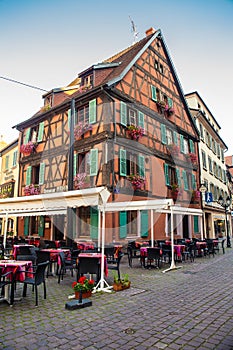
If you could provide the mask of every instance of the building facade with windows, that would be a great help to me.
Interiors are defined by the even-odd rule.
[[[18,174],[19,170],[18,159],[18,139],[5,146],[0,150],[1,163],[0,180],[0,201],[8,198],[18,197]],[[17,232],[17,219],[13,216],[8,218],[7,225],[4,216],[0,218],[0,235],[4,235],[4,231],[6,230],[8,236],[16,236]]]
[[[230,195],[226,172],[226,166],[224,158],[224,152],[228,149],[226,145],[219,134],[220,126],[201,97],[196,91],[185,95],[188,104],[200,134],[199,154],[200,162],[200,170],[201,182],[205,187],[205,192],[202,196],[203,209],[204,213],[204,237],[209,238],[221,237],[226,236],[226,223],[224,210],[218,203],[219,197],[221,196],[225,199]],[[231,221],[229,216],[228,221],[228,228],[231,233]]]
[[[98,239],[102,222],[106,225],[106,242],[129,240],[139,238],[150,238],[153,231],[155,239],[165,239],[170,237],[172,231],[177,238],[203,237],[202,212],[200,208],[198,152],[198,131],[191,115],[161,31],[150,28],[143,39],[112,57],[81,72],[77,78],[65,88],[55,89],[44,95],[44,107],[32,117],[15,126],[20,133],[19,143],[20,151],[19,197],[14,204],[8,203],[4,210],[13,211],[18,217],[18,235],[37,235],[52,239]],[[106,220],[99,214],[106,212]]]

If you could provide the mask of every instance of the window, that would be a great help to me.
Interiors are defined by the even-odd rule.
[[[34,143],[39,142],[41,142],[43,140],[44,130],[44,122],[42,122],[37,125],[37,126],[30,128],[27,129],[24,136],[24,142],[22,143],[26,144],[30,141]]]
[[[89,103],[81,107],[76,110],[75,123],[76,124],[80,123],[85,124],[92,124],[96,122],[96,99],[92,99],[94,100],[89,101]]]
[[[128,109],[127,104],[121,101],[120,106],[120,114],[121,124],[125,126],[130,125],[138,126],[142,128],[143,129],[145,129],[144,124],[144,113],[135,109],[129,108]]]
[[[200,137],[203,141],[204,137],[204,133],[202,124],[200,122],[199,126],[200,124]]]
[[[189,190],[188,180],[187,173],[185,170],[182,170],[182,175],[184,187],[184,190],[187,190],[185,191]]]
[[[141,177],[145,177],[145,158],[143,155],[130,152],[120,148],[119,161],[120,176],[125,176],[133,174],[137,174],[141,176]]]
[[[5,170],[8,170],[9,168],[9,162],[10,156],[8,155],[6,155],[5,160]]]
[[[212,149],[215,154],[216,154],[216,142],[213,138],[213,140],[212,147],[213,145]]]
[[[208,156],[208,163],[209,167],[209,171],[212,175],[213,171],[212,160],[210,157],[210,156]]]
[[[76,175],[78,173],[84,173],[89,174],[90,172],[90,156],[89,152],[84,152],[86,153],[78,153],[74,154],[74,175]]]
[[[220,150],[220,146],[217,142],[217,157],[220,158],[221,154]]]
[[[14,151],[13,156],[12,167],[15,167],[17,165],[18,151]]]
[[[173,139],[172,135],[173,135],[172,131],[169,129],[166,130],[167,134],[166,136],[167,138],[167,144],[169,145],[173,144]]]
[[[204,169],[207,170],[206,158],[206,154],[203,150],[201,153],[202,157],[202,164]]]
[[[134,110],[130,109],[129,110],[128,114],[129,118],[129,125],[133,125],[135,126],[137,125],[136,118],[136,112]]]
[[[164,167],[165,185],[170,186],[174,184],[180,184],[180,177],[179,170],[165,163],[164,166]]]

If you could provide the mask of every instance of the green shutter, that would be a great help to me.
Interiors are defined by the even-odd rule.
[[[29,217],[24,217],[24,236],[28,236],[29,234]]]
[[[138,161],[139,175],[144,178],[145,176],[145,157],[140,155],[138,157]]]
[[[43,140],[44,128],[44,122],[41,122],[39,125],[38,135],[37,138],[37,142],[41,142]]]
[[[123,212],[119,212],[119,237],[122,238],[122,239],[127,237],[127,212],[125,211],[121,211]]]
[[[197,189],[196,178],[194,174],[192,174],[192,189],[195,190]]]
[[[44,223],[45,219],[44,221],[44,216],[40,216],[39,219],[38,236],[39,235],[41,237],[45,236],[44,235]]]
[[[168,97],[168,107],[171,108],[173,107],[173,103],[172,99]]]
[[[157,101],[157,97],[156,86],[155,88],[152,84],[151,86],[151,97],[153,101]]]
[[[98,212],[97,207],[90,207],[90,238],[93,239],[98,239]]]
[[[126,150],[120,149],[120,175],[122,176],[126,176],[127,174],[127,170],[126,155]]]
[[[184,139],[183,135],[180,135],[180,150],[183,154],[184,152]]]
[[[92,99],[94,100],[89,101],[89,123],[92,124],[96,122],[96,99]]]
[[[26,132],[25,141],[24,139],[24,144],[27,144],[29,142],[30,134],[31,129],[29,127]]]
[[[30,166],[29,165],[26,171],[26,185],[30,185],[31,183],[31,179],[32,167]]]
[[[120,106],[120,110],[121,124],[125,126],[127,125],[127,107],[125,103],[121,101]]]
[[[169,172],[169,168],[168,164],[165,163],[164,166],[165,182],[165,183],[168,187],[170,185]]]
[[[167,144],[166,130],[166,126],[163,124],[161,124],[161,141],[163,144]]]
[[[45,166],[45,163],[40,163],[39,178],[39,185],[43,185],[44,183]]]
[[[191,153],[195,153],[194,144],[193,140],[189,139],[189,143],[190,151]]]
[[[14,151],[13,156],[13,160],[12,165],[14,168],[17,164],[18,151]]]
[[[193,216],[194,224],[194,233],[198,233],[199,231],[199,220],[197,215],[195,215]]]
[[[148,237],[148,210],[143,210],[140,212],[141,216],[141,230],[140,228],[141,237]]]
[[[178,135],[176,131],[173,131],[173,140],[175,145],[178,145]]]
[[[94,176],[97,175],[98,169],[98,149],[92,149],[90,152],[90,176]]]
[[[179,168],[178,168],[176,168],[176,171],[177,183],[180,188],[181,185],[180,170]]]
[[[138,114],[138,126],[144,129],[144,114],[143,113],[139,111]]]
[[[74,176],[76,176],[77,170],[77,153],[75,153],[74,156],[73,166]]]
[[[182,173],[183,180],[184,186],[184,190],[189,190],[187,176],[187,174],[185,170],[183,170]]]

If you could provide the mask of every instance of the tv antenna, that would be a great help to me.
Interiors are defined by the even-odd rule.
[[[135,44],[138,38],[138,36],[139,32],[137,31],[136,26],[134,22],[131,18],[130,15],[129,17],[131,24],[132,28],[131,26],[131,32],[132,30],[134,39],[133,44]]]

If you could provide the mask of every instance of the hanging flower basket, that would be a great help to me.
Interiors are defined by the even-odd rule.
[[[83,123],[79,122],[79,123],[75,125],[74,130],[74,137],[77,139],[79,139],[83,134],[84,136],[85,132],[92,130],[92,125],[87,123]]]
[[[199,201],[201,195],[200,191],[196,190],[193,190],[191,193],[191,200],[194,201]]]
[[[134,190],[141,189],[142,189],[142,188],[145,183],[145,178],[144,178],[139,175],[135,174],[130,174],[132,175],[127,176],[128,181],[130,181]]]
[[[20,152],[24,154],[25,155],[29,155],[33,153],[36,149],[37,145],[38,144],[31,141],[27,142],[29,143],[23,144],[22,144],[20,148]]]
[[[41,193],[40,190],[40,186],[36,184],[31,184],[26,186],[25,185],[24,191],[24,195],[27,196],[33,195],[37,195]]]
[[[127,127],[128,134],[130,135],[131,139],[136,140],[137,140],[144,135],[144,131],[145,132],[143,128],[137,126],[131,125]]]
[[[163,114],[163,113],[165,109],[166,104],[165,101],[159,100],[157,102],[156,100],[157,110],[158,108],[158,113]]]
[[[74,189],[76,189],[76,190],[84,188],[87,183],[87,174],[85,173],[78,173],[74,178]]]
[[[166,105],[164,110],[167,116],[172,116],[175,112],[174,108],[170,107],[167,105]]]
[[[172,184],[171,187],[171,196],[173,200],[177,200],[178,197],[182,195],[182,191],[179,186],[178,184]]]

